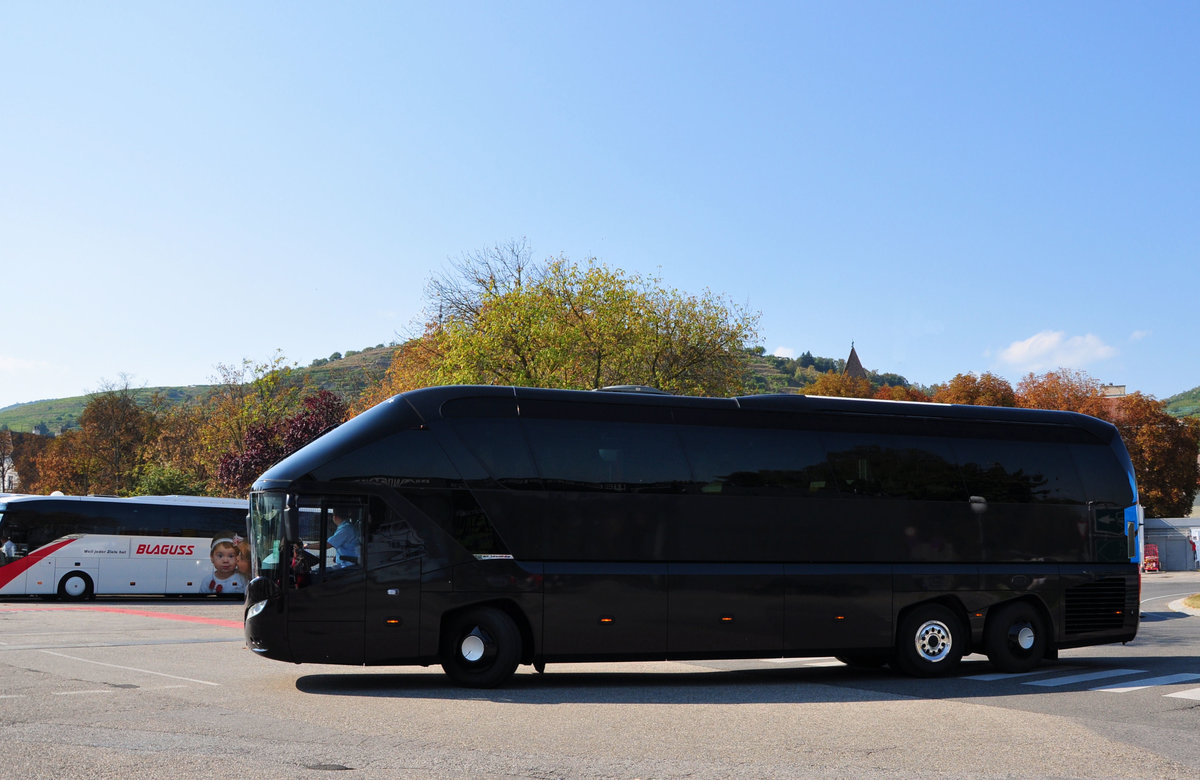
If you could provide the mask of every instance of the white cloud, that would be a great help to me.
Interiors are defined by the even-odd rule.
[[[1140,341],[1148,337],[1152,333],[1148,330],[1135,330],[1129,337],[1129,342],[1135,342]]]
[[[1059,368],[1082,369],[1091,364],[1114,357],[1117,353],[1116,349],[1106,344],[1098,337],[1092,334],[1068,337],[1063,331],[1042,331],[1027,339],[1012,343],[998,354],[1000,361],[1022,372],[1038,372],[1055,370]]]
[[[37,371],[42,371],[50,368],[50,364],[44,361],[36,361],[0,354],[0,373],[11,373],[16,374],[24,372]]]
[[[795,358],[795,351],[793,348],[782,346],[778,346],[769,354],[784,358]]]

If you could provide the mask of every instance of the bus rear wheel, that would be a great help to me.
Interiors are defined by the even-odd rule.
[[[912,676],[931,677],[949,674],[957,667],[966,650],[967,636],[963,623],[955,612],[946,606],[938,604],[926,604],[914,608],[901,620],[894,659],[896,667]]]
[[[58,596],[64,600],[76,601],[85,599],[92,595],[94,590],[94,585],[91,579],[86,573],[76,571],[65,575],[60,582],[58,588]]]
[[[492,688],[506,681],[516,669],[522,652],[520,631],[511,617],[498,608],[474,608],[454,616],[446,623],[442,639],[441,659],[444,672],[459,685],[476,688]]]
[[[992,665],[1001,671],[1009,673],[1025,672],[1033,668],[1045,657],[1048,644],[1047,630],[1040,612],[1035,606],[1022,600],[1003,605],[989,618],[984,639],[984,649]]]

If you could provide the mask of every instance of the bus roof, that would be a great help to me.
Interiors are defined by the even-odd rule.
[[[589,404],[767,411],[775,412],[848,414],[1041,424],[1084,428],[1104,441],[1110,439],[1115,429],[1107,422],[1075,412],[1007,407],[972,406],[924,402],[848,398],[791,394],[767,394],[721,398],[626,392],[566,390],[522,387],[461,385],[420,389],[397,395],[385,403],[404,401],[425,420],[441,418],[441,407],[449,400],[470,397],[511,397],[519,402],[523,399],[557,400],[584,405]]]
[[[480,417],[521,417],[527,415],[570,418],[576,415],[597,419],[634,417],[662,422],[686,420],[701,425],[710,417],[736,426],[743,413],[747,421],[757,417],[757,425],[772,425],[771,416],[778,413],[784,426],[790,414],[818,425],[841,426],[840,419],[860,430],[902,429],[915,433],[960,428],[984,432],[985,437],[1009,435],[1003,428],[1012,425],[1040,438],[1086,440],[1109,445],[1117,435],[1115,427],[1104,421],[1073,412],[776,394],[720,398],[711,398],[635,392],[587,391],[501,386],[456,385],[418,389],[389,398],[273,465],[256,480],[253,490],[282,486],[390,434],[463,414]]]
[[[0,504],[5,504],[54,501],[79,502],[99,502],[132,503],[173,506],[240,507],[249,505],[245,499],[171,495],[167,496],[147,496],[125,497],[90,495],[84,496],[70,495],[0,494]]]

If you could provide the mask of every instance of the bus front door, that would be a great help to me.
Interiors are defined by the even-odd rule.
[[[301,498],[300,515],[300,534],[304,546],[295,545],[292,552],[292,574],[287,599],[288,633],[294,661],[341,664],[363,664],[365,656],[364,631],[366,562],[362,556],[361,533],[367,508],[360,503]]]

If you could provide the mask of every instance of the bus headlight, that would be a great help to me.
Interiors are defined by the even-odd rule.
[[[268,603],[266,599],[253,604],[247,609],[245,619],[248,621],[263,611]]]

